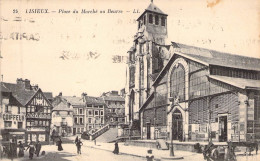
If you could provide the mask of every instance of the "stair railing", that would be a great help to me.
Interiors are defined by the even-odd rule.
[[[106,125],[100,129],[95,132],[91,134],[90,135],[90,140],[95,140],[96,138],[104,133],[110,129],[110,127],[108,123],[107,125]]]

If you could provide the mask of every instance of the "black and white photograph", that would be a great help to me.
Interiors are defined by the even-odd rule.
[[[173,160],[194,161],[255,161],[260,160],[258,149],[260,142],[260,0],[254,0],[66,0],[0,0],[0,160],[23,161],[161,161]]]

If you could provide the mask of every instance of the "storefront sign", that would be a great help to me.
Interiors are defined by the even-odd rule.
[[[3,120],[6,120],[4,121],[9,120],[14,120],[21,121],[25,120],[25,116],[23,115],[19,115],[7,114],[3,114]]]
[[[50,115],[43,114],[39,114],[35,113],[37,114],[31,113],[33,114],[27,114],[27,116],[25,117],[30,118],[38,118],[51,119]]]
[[[45,131],[47,129],[44,127],[30,127],[32,128],[27,128],[27,131]]]

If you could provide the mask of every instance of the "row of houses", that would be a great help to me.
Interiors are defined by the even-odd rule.
[[[92,133],[102,128],[108,124],[112,126],[116,126],[125,122],[125,116],[124,97],[117,92],[119,91],[112,91],[104,93],[99,97],[95,97],[89,96],[85,93],[82,93],[81,97],[71,96],[62,96],[62,93],[55,97],[52,104],[54,108],[53,109],[52,118],[53,118],[52,122],[53,128],[59,135],[67,136],[72,135],[81,134],[84,132]]]
[[[1,115],[0,119],[1,121],[1,135],[3,142],[13,140],[16,142],[20,141],[28,143],[31,141],[40,141],[48,144],[51,135],[67,136],[81,134],[86,131],[91,133],[103,127],[107,124],[110,124],[115,126],[121,123],[124,123],[124,98],[115,91],[108,92],[99,97],[88,96],[85,92],[80,97],[72,96],[63,96],[61,92],[57,97],[53,97],[51,92],[43,92],[37,85],[33,87],[30,83],[30,80],[17,79],[16,83],[11,83],[1,82],[1,112],[0,110]]]

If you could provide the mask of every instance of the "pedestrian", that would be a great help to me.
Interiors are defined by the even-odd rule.
[[[9,156],[8,156],[12,161],[13,158],[17,157],[17,147],[15,141],[14,143],[14,139],[13,138],[9,145]]]
[[[32,159],[33,159],[34,151],[35,153],[35,148],[32,142],[31,141],[27,149],[26,148],[26,152],[29,148],[29,158]]]
[[[148,150],[147,153],[148,153],[146,157],[147,159],[147,161],[153,161],[154,157],[152,153],[152,150]]]
[[[19,150],[18,157],[24,157],[24,151],[25,149],[21,141],[19,141],[19,145],[18,146]]]
[[[4,153],[4,149],[2,145],[1,144],[0,142],[0,156],[1,160],[2,160]]]
[[[35,153],[37,156],[38,158],[39,156],[39,154],[41,149],[41,145],[40,141],[38,141],[35,147],[36,147],[36,149]]]
[[[57,140],[58,151],[62,151],[63,150],[62,146],[62,142],[60,137],[58,142]]]
[[[82,140],[79,138],[77,144],[76,143],[77,149],[77,153],[80,154],[81,154],[81,146],[84,144],[80,141]]]
[[[115,142],[115,147],[113,153],[115,154],[119,154],[119,150],[118,141]]]

